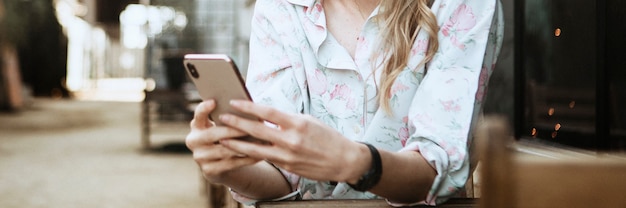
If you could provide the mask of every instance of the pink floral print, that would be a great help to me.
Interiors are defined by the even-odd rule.
[[[483,100],[483,99],[487,92],[486,85],[488,81],[489,75],[490,74],[488,69],[487,67],[483,67],[481,70],[480,76],[479,79],[479,88],[477,93],[476,94],[476,100]]]
[[[381,150],[392,151],[418,151],[438,173],[427,197],[420,204],[434,205],[443,202],[454,195],[464,184],[468,174],[469,165],[466,159],[472,124],[480,112],[484,91],[497,56],[502,38],[502,26],[498,0],[435,0],[431,8],[437,19],[440,29],[438,37],[440,46],[434,58],[427,65],[416,66],[423,58],[428,46],[428,34],[422,30],[412,48],[410,64],[398,77],[391,90],[390,104],[392,112],[388,114],[380,109],[376,97],[376,86],[380,86],[380,69],[373,68],[381,65],[372,62],[380,59],[378,47],[379,28],[374,19],[378,9],[369,17],[357,43],[355,57],[350,56],[326,29],[325,14],[320,0],[257,0],[250,39],[250,60],[246,84],[254,101],[272,106],[286,112],[309,114],[332,127],[351,140],[371,143]],[[293,189],[306,199],[354,199],[381,198],[371,193],[355,191],[343,182],[333,186],[327,182],[308,179],[283,171]],[[238,201],[250,204],[256,201],[233,193]],[[393,206],[408,205],[389,202]],[[426,66],[429,70],[424,74]]]
[[[453,15],[449,19],[444,25],[441,30],[442,34],[448,38],[452,33],[459,32],[466,32],[475,26],[476,20],[471,7],[468,7],[467,4],[462,4],[454,11]]]
[[[398,137],[399,137],[403,148],[404,147],[406,146],[406,142],[408,139],[410,135],[409,133],[409,129],[406,127],[401,127],[398,133]]]
[[[471,7],[469,7],[465,4],[461,4],[454,12],[453,14],[443,26],[441,29],[442,34],[446,37],[449,37],[452,44],[463,50],[465,49],[465,43],[458,39],[459,33],[464,33],[468,31],[476,25],[476,20],[473,12]]]
[[[311,77],[308,77],[309,83],[308,81],[309,87],[311,92],[317,95],[321,95],[327,92],[327,82],[326,77],[322,71],[318,69],[316,69],[312,75]]]
[[[414,56],[420,54],[425,54],[427,50],[428,46],[428,40],[422,39],[417,39],[417,44],[412,48],[411,52],[412,54],[410,55]]]
[[[396,95],[399,91],[400,92],[410,89],[407,85],[404,85],[404,84],[400,82],[396,82],[392,87],[390,92],[390,96]]]
[[[335,99],[346,100],[346,99],[351,93],[351,89],[345,84],[337,84],[339,85],[335,85],[335,87],[333,91],[330,95],[330,99]]]

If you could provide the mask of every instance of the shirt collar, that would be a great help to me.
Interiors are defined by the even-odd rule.
[[[318,25],[323,26],[325,26],[325,20],[323,24],[320,21],[320,16],[322,16],[322,11],[321,0],[285,0],[289,3],[299,6],[304,7],[305,15],[310,20]]]
[[[289,3],[298,5],[306,7],[311,7],[315,4],[317,0],[287,0],[288,3],[289,1]]]

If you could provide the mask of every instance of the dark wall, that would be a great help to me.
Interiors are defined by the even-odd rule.
[[[11,11],[10,21],[15,32],[11,35],[16,36],[17,47],[21,72],[24,83],[31,87],[35,96],[68,96],[68,92],[64,86],[64,81],[66,76],[67,54],[67,40],[63,33],[60,25],[57,20],[52,0],[33,0],[29,1],[6,1],[7,11]]]
[[[612,149],[616,149],[626,150],[626,108],[623,107],[626,106],[626,49],[626,1],[622,0],[611,0],[606,2],[606,22],[605,26],[606,30],[604,34],[606,39],[606,56],[607,80],[609,84],[607,93],[609,110],[607,114],[615,116],[608,118],[609,134],[611,139],[607,145]]]
[[[108,24],[119,25],[119,16],[120,14],[128,4],[136,4],[140,2],[137,0],[96,0],[96,6],[97,10],[95,14],[96,14],[96,22],[104,24]],[[189,1],[187,0],[181,0],[184,1]]]

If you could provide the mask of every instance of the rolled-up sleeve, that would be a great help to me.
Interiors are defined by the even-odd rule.
[[[436,1],[433,7],[433,11],[437,17],[440,28],[438,38],[440,47],[434,58],[427,64],[428,70],[413,99],[409,112],[409,127],[411,135],[402,151],[419,151],[432,167],[436,169],[437,175],[425,203],[432,205],[442,202],[446,200],[464,186],[469,174],[468,144],[474,120],[479,111],[486,85],[498,52],[499,44],[496,36],[500,36],[502,24],[499,20],[499,3],[495,0],[484,0],[478,1],[460,0],[458,1]]]

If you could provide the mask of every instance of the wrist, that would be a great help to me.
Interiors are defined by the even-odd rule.
[[[364,192],[369,190],[376,186],[380,180],[382,176],[383,170],[382,163],[382,159],[380,154],[377,148],[372,145],[367,143],[362,143],[368,148],[370,155],[370,168],[360,176],[356,183],[351,182],[354,180],[348,182],[348,185],[355,190],[358,191]]]
[[[361,177],[368,171],[371,169],[371,163],[372,159],[369,148],[365,144],[361,143],[356,143],[355,141],[354,145],[355,147],[352,155],[347,156],[348,160],[345,167],[351,167],[349,168],[343,168],[346,172],[344,179],[339,181],[344,181],[349,184],[356,184]]]

